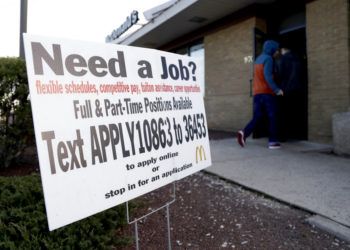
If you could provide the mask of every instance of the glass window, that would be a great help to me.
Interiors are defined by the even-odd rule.
[[[192,57],[203,58],[204,64],[205,67],[205,56],[204,45],[202,40],[199,41],[195,42],[179,48],[173,51],[175,53],[183,55],[187,55]],[[205,96],[205,68],[203,68],[201,74],[203,74],[203,77],[204,81],[200,83],[200,86],[203,97]]]
[[[176,49],[174,52],[174,53],[184,55],[188,55],[188,48],[186,47],[181,47],[183,48]]]
[[[204,47],[203,43],[201,43],[189,47],[189,56],[193,57],[202,58],[203,58],[204,65],[202,66],[205,66],[205,54]],[[205,67],[203,67],[203,69],[201,73],[203,76],[203,82],[200,83],[200,87],[202,92],[203,98],[205,95]]]

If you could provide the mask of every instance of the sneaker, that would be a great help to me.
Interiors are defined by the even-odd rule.
[[[268,148],[271,149],[279,149],[281,147],[280,143],[276,142],[271,142],[268,144]]]
[[[245,141],[244,132],[241,130],[237,132],[237,141],[240,146],[243,147],[245,146]]]

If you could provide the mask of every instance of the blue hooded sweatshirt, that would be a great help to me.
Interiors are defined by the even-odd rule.
[[[280,90],[273,78],[273,73],[274,65],[272,56],[276,52],[279,47],[278,43],[272,40],[266,40],[263,46],[263,50],[262,54],[258,56],[255,62],[254,67],[254,78],[253,91],[254,95],[259,94],[277,94]]]

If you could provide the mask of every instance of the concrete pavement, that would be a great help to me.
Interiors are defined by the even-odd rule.
[[[318,144],[304,141],[283,143],[282,148],[273,150],[268,149],[266,139],[252,140],[248,139],[246,147],[242,148],[232,139],[214,140],[210,141],[212,160],[213,164],[206,171],[282,201],[304,209],[316,214],[324,219],[328,219],[331,224],[339,225],[339,229],[342,233],[340,237],[350,242],[350,158],[337,156],[330,153],[332,149],[329,145]]]

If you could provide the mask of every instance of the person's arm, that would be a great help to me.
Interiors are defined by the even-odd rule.
[[[264,77],[267,82],[269,86],[274,92],[277,95],[283,95],[283,91],[279,88],[273,78],[273,59],[270,57],[268,57],[265,62],[264,65]]]

